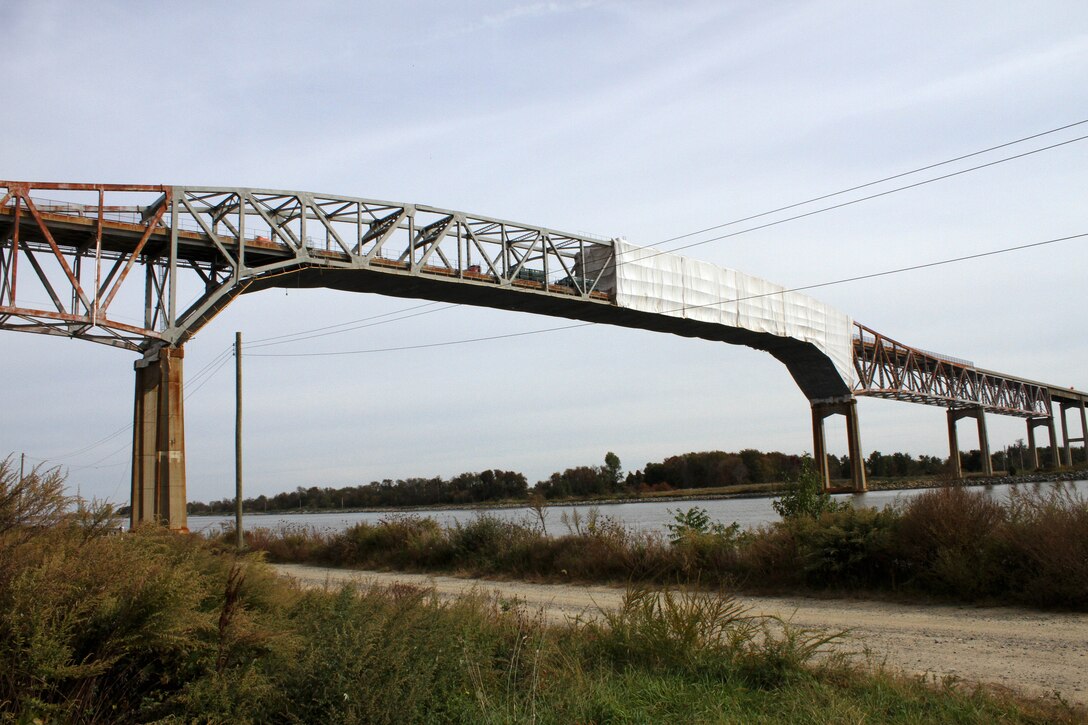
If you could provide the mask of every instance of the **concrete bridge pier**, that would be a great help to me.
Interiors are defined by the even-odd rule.
[[[183,397],[183,349],[164,347],[136,362],[131,503],[130,522],[132,526],[149,522],[166,525],[172,530],[187,532]]]
[[[1068,403],[1063,402],[1058,405],[1062,436],[1061,459],[1061,464],[1068,467],[1072,465],[1070,440],[1066,412],[1068,407]]]
[[[843,401],[812,403],[812,416],[814,447],[814,456],[824,491],[830,490],[830,472],[828,467],[824,420],[832,415],[845,415],[848,445],[848,454],[851,466],[851,480],[854,493],[867,491],[867,485],[863,458],[861,450],[856,398]]]
[[[1088,451],[1088,416],[1085,409],[1085,401],[1063,401],[1059,403],[1063,444],[1062,449],[1064,466],[1073,466],[1071,443],[1081,442]],[[1067,420],[1067,413],[1068,409],[1076,409],[1080,411],[1082,434],[1080,438],[1071,438],[1069,434],[1069,428]]]
[[[1029,450],[1034,467],[1037,470],[1041,468],[1040,458],[1035,439],[1035,427],[1046,426],[1049,433],[1050,445],[1052,453],[1051,466],[1059,466],[1057,437],[1053,419],[1052,417],[1033,417],[1026,420]]]
[[[1085,451],[1085,458],[1088,463],[1088,404],[1083,400],[1079,403],[1080,421],[1081,419],[1082,434],[1080,440]],[[1076,439],[1071,439],[1075,441]]]
[[[980,406],[972,406],[963,408],[949,408],[947,412],[948,422],[948,432],[950,451],[950,461],[954,477],[959,478],[963,476],[956,424],[960,418],[976,418],[983,474],[987,476],[993,476],[993,471],[986,429],[984,409]]]

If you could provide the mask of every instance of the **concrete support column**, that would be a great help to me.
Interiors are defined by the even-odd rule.
[[[860,441],[860,429],[858,420],[856,399],[852,399],[847,405],[845,414],[846,418],[848,446],[848,450],[851,463],[851,478],[854,492],[859,493],[867,491],[867,483]]]
[[[949,461],[951,468],[951,473],[954,478],[962,478],[962,465],[958,441],[957,428],[956,424],[959,417],[955,414],[959,411],[951,408],[947,410],[947,420],[949,447],[950,453]]]
[[[982,471],[985,476],[992,477],[993,471],[992,458],[989,445],[985,419],[985,414],[983,409],[979,407],[976,414],[976,418],[980,449],[982,466]]]
[[[812,420],[814,447],[814,459],[817,471],[820,477],[822,487],[824,491],[830,489],[830,474],[828,466],[824,420],[827,415],[820,413],[818,405],[813,404],[812,409]]]
[[[1026,421],[1029,452],[1032,462],[1033,470],[1039,470],[1041,466],[1040,458],[1035,439],[1035,428],[1042,425],[1046,425],[1048,419],[1044,418],[1028,418]]]
[[[985,421],[985,414],[981,405],[968,408],[950,408],[947,413],[948,421],[948,431],[950,451],[950,460],[953,474],[957,479],[963,476],[956,426],[958,419],[970,417],[975,419],[977,425],[982,472],[985,476],[993,476],[993,470]],[[1029,440],[1033,441],[1033,437],[1029,436]]]
[[[1052,453],[1051,460],[1052,467],[1061,467],[1061,455],[1059,450],[1058,441],[1056,433],[1056,429],[1053,418],[1047,418],[1047,425]]]
[[[157,352],[157,357],[137,361],[134,409],[132,481],[130,525],[151,522],[166,525],[172,530],[187,531],[183,398],[183,350],[179,348],[163,348]]]
[[[1081,439],[1082,445],[1085,451],[1085,460],[1088,464],[1088,407],[1085,402],[1082,400],[1079,407],[1080,411],[1080,416],[1082,428],[1082,435]]]
[[[1072,467],[1072,458],[1069,433],[1067,419],[1067,408],[1072,405],[1063,402],[1058,405],[1061,425],[1062,441],[1062,465]]]
[[[850,400],[835,402],[816,402],[812,404],[812,413],[814,444],[814,451],[817,467],[825,491],[830,489],[830,474],[827,462],[824,420],[831,415],[845,415],[848,444],[848,454],[851,466],[851,477],[852,487],[855,492],[863,492],[868,490],[860,441],[860,430],[857,413],[857,400],[852,398]]]

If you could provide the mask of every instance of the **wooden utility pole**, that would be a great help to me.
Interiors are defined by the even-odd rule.
[[[236,431],[235,440],[236,498],[235,507],[236,529],[236,545],[238,549],[242,549],[244,545],[243,530],[243,479],[242,456],[242,341],[241,332],[237,330],[235,341],[236,373]]]

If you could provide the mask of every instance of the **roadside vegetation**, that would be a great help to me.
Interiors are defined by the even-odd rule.
[[[560,522],[546,520],[551,511],[538,505],[520,524],[483,514],[470,521],[444,528],[431,518],[395,514],[377,523],[360,523],[338,533],[290,527],[278,532],[260,529],[247,533],[247,542],[277,561],[366,568],[447,571],[476,576],[512,577],[536,581],[635,582],[643,584],[694,584],[766,593],[844,593],[1024,605],[1088,612],[1088,501],[1061,485],[1018,492],[1004,503],[961,485],[932,489],[882,511],[839,504],[820,491],[818,477],[807,460],[785,494],[773,503],[783,520],[749,530],[711,520],[704,509],[677,510],[669,535],[631,530],[617,520],[591,512],[587,517],[565,511]]]
[[[683,721],[735,723],[855,722],[1082,723],[1086,714],[1056,699],[1030,700],[948,681],[934,684],[858,668],[834,653],[835,634],[802,630],[775,619],[752,616],[726,593],[675,587],[658,594],[633,586],[620,610],[555,627],[515,603],[477,596],[442,602],[431,592],[414,588],[305,590],[272,572],[259,553],[240,554],[214,541],[147,528],[121,535],[112,527],[109,507],[93,505],[74,513],[58,472],[38,470],[19,478],[9,460],[0,463],[0,722],[128,723],[133,722],[358,722],[585,723]],[[728,530],[706,532],[698,515],[675,532],[682,543],[692,536],[733,536]],[[481,528],[458,539],[465,546],[481,546],[488,539]],[[608,537],[598,521],[586,536]]]
[[[737,452],[691,452],[646,464],[645,469],[623,472],[618,455],[607,452],[602,465],[581,465],[556,472],[531,487],[523,473],[495,469],[463,473],[448,479],[439,476],[376,481],[365,484],[336,488],[315,486],[243,499],[245,512],[275,512],[515,504],[538,498],[548,501],[566,501],[700,495],[770,495],[780,491],[784,482],[797,478],[805,456],[747,449]],[[951,475],[947,460],[933,456],[873,451],[864,462],[872,486],[894,486],[921,480],[948,481]],[[992,454],[993,469],[1012,475],[1031,472],[1025,465],[1031,456],[1021,440],[1016,445]],[[206,503],[195,501],[188,503],[189,515],[234,514],[234,499],[223,499]],[[827,456],[832,478],[848,479],[851,471],[848,457]],[[982,470],[981,454],[976,450],[962,454],[963,471],[975,473]],[[1082,448],[1073,449],[1074,465],[1083,468],[1085,462]],[[1041,448],[1042,460],[1051,461],[1049,448]]]

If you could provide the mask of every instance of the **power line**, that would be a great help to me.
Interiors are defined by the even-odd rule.
[[[223,365],[225,361],[230,359],[232,348],[228,346],[208,363],[189,378],[190,387],[185,396],[186,401],[209,380]],[[128,424],[104,437],[81,448],[63,454],[46,457],[26,456],[42,463],[78,457],[107,443],[122,434],[132,430],[133,424]],[[101,460],[105,460],[128,447],[128,442],[124,447],[93,463],[76,467],[69,470],[79,470],[92,467]],[[192,384],[206,377],[206,379],[198,384],[193,389]],[[219,365],[209,373],[207,372],[212,366]]]
[[[572,324],[535,330],[465,339],[452,341],[385,348],[349,351],[340,351],[316,353],[244,353],[244,356],[263,357],[301,357],[346,355],[378,353],[422,349],[440,347],[486,341],[518,337],[588,326],[597,323],[587,322]]]
[[[103,466],[97,465],[130,448],[131,444],[126,442],[126,444],[103,457],[89,464],[71,467],[67,467],[68,472],[90,469],[98,469],[115,467],[119,465],[123,465],[127,462],[122,462]]]
[[[1038,242],[1024,244],[925,263],[907,266],[764,293],[697,305],[687,305],[660,313],[667,314],[688,310],[734,303],[792,292],[797,292],[908,272],[1055,244],[1061,242],[1088,237],[1087,232]],[[521,332],[425,344],[361,350],[302,353],[248,353],[255,357],[317,357],[381,353],[441,347],[526,336],[595,325],[595,321],[572,324]]]
[[[949,159],[780,207],[656,242],[660,245],[757,219],[884,183],[1019,144],[1088,123],[1085,119]],[[1000,164],[1086,139],[1087,135],[1072,139],[892,189],[726,234],[720,235],[666,250],[654,249],[654,245],[644,249],[653,249],[652,253],[640,256],[639,261],[752,232],[878,198]],[[333,325],[255,340],[247,347],[258,348],[294,342],[361,329],[374,325],[349,326],[432,306],[439,302],[430,302],[400,310]],[[605,265],[601,271],[612,271],[625,262],[618,259],[618,254],[611,263]],[[417,316],[407,315],[375,324],[383,324]],[[342,327],[346,329],[320,334],[311,334]],[[458,305],[446,305],[445,310]]]
[[[460,306],[456,304],[449,304],[443,307],[364,324],[355,325],[344,329],[325,332],[315,332],[315,334],[296,333],[292,339],[282,340],[257,344],[247,344],[246,348],[261,348],[286,344],[344,333],[357,330],[405,320],[412,318],[431,314]],[[434,302],[427,305],[422,305],[399,311],[406,312],[412,309],[434,305],[440,303]],[[399,313],[391,312],[365,319],[374,319],[380,317],[386,317]],[[344,325],[335,325],[320,329],[328,329],[332,327],[340,327]]]
[[[680,246],[668,251],[656,250],[639,258],[639,261],[725,239],[760,230],[856,204],[957,176],[1070,144],[1088,138],[1088,134],[1047,146],[953,172],[910,184],[792,216]],[[610,266],[614,269],[623,262],[617,261]]]
[[[752,220],[863,189],[977,156],[1088,123],[1087,119],[1072,123],[960,156],[889,176],[876,180],[780,207],[774,209],[662,240],[649,246],[661,245]]]
[[[184,396],[184,400],[188,400],[206,384],[213,379],[216,374],[232,359],[231,355],[227,354],[219,361],[216,367],[209,372],[201,382],[194,387],[190,387]]]
[[[423,304],[417,305],[400,310],[370,316],[359,319],[322,327],[314,328],[296,332],[262,338],[246,343],[247,347],[251,347],[256,344],[302,335],[323,331],[369,321],[402,313],[433,306],[439,304],[438,302],[428,302]]]

